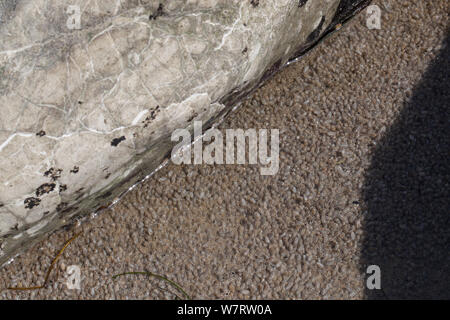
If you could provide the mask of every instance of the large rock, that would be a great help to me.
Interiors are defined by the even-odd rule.
[[[290,61],[303,54],[323,37],[367,4],[368,0],[175,0],[165,1],[143,0],[74,0],[69,3],[58,0],[0,0],[0,265],[41,236],[79,217],[104,207],[157,167],[171,151],[170,135],[174,129],[190,127],[194,120],[201,120],[211,125],[263,81]]]

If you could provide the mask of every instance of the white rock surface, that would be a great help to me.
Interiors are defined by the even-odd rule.
[[[175,129],[189,127],[194,120],[213,122],[268,76],[309,46],[333,23],[340,0],[279,0],[275,1],[203,0],[156,1],[152,0],[0,0],[0,265],[39,237],[67,223],[76,216],[82,216],[112,202],[118,196],[157,167],[171,150],[170,134]],[[78,24],[77,8],[81,9]]]

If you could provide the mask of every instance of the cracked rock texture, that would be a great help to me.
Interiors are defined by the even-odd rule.
[[[155,1],[151,0],[74,0],[70,2],[55,0],[0,0],[0,265],[41,236],[110,203],[153,170],[167,157],[171,150],[170,133],[177,128],[191,128],[194,120],[201,120],[209,125],[224,115],[243,97],[292,59],[300,55],[344,19],[342,13],[354,12],[358,6],[369,1],[311,0],[307,1],[289,0],[266,1],[210,0]]]

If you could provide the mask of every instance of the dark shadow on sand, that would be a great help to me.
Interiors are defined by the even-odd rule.
[[[366,172],[366,179],[363,196],[367,210],[364,224],[365,232],[362,253],[362,268],[364,273],[368,265],[378,265],[381,269],[381,290],[366,290],[366,298],[374,299],[450,299],[450,130],[450,33],[443,44],[442,50],[430,66],[414,90],[411,98],[405,105],[398,120],[388,131],[375,150],[370,169]]]

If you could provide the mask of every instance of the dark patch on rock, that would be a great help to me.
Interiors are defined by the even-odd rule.
[[[321,20],[319,24],[313,32],[308,36],[306,41],[308,42],[312,42],[313,41],[319,37],[323,27],[325,20],[325,16],[322,16]]]
[[[39,197],[45,194],[47,194],[51,192],[55,189],[56,185],[55,183],[44,183],[36,189],[36,196]]]
[[[78,195],[75,199],[75,201],[77,201],[83,197],[85,195],[82,193]]]
[[[71,206],[69,207],[67,203],[63,202],[57,207],[57,216],[61,219],[67,217],[67,215],[79,209],[77,206]]]
[[[67,185],[63,184],[59,186],[59,193],[63,192],[67,190]]]
[[[48,211],[47,211],[43,212],[43,214],[44,216],[49,214],[51,212]]]
[[[126,140],[125,136],[121,136],[120,138],[116,138],[111,141],[111,146],[117,147],[122,141]]]
[[[308,52],[315,48],[321,41],[340,28],[344,24],[366,7],[373,0],[342,0],[339,4],[338,8],[330,24],[325,31],[321,35],[316,38],[313,37],[313,33],[309,36],[308,41],[298,47],[292,56],[289,60],[289,62],[294,61],[303,56]]]
[[[160,107],[159,105],[155,107],[156,108],[150,111],[150,115],[146,117],[144,121],[142,123],[144,124],[144,128],[148,127],[148,126],[151,122],[151,121],[155,119],[157,115],[160,111]]]
[[[4,206],[4,204],[2,203],[0,203],[0,208]]]
[[[250,2],[253,7],[255,7],[259,6],[259,0],[251,0]]]
[[[242,52],[244,54],[248,52],[248,47],[245,47]]]
[[[63,210],[67,207],[67,203],[66,202],[62,202],[56,207],[56,211],[59,212],[61,212]]]
[[[74,199],[77,201],[83,197],[85,195],[81,192],[85,189],[83,187],[79,189],[74,193],[78,194],[78,196]]]
[[[74,211],[79,209],[79,207],[75,206],[71,206],[73,207],[68,207],[64,209],[59,213],[61,214],[65,214],[70,213]]]
[[[298,7],[302,7],[306,4],[308,0],[299,0]]]
[[[280,70],[282,62],[282,60],[280,59],[274,63],[268,70],[266,70],[261,79],[262,82],[264,82],[271,78],[276,72]]]
[[[190,122],[198,116],[198,113],[194,112],[188,119],[187,122]]]
[[[75,174],[79,172],[79,167],[78,166],[74,166],[74,167],[70,172]]]
[[[105,193],[99,197],[97,198],[104,199],[105,199],[111,196],[113,194],[109,191]]]
[[[24,200],[25,208],[28,209],[32,209],[34,207],[39,205],[41,201],[41,199],[33,197],[29,197]]]
[[[107,174],[104,179],[108,179],[110,177],[111,173],[107,173]]]
[[[218,115],[214,117],[209,121],[211,124],[220,119],[226,115],[231,112],[233,106],[234,106],[240,101],[251,94],[253,92],[263,83],[260,79],[256,81],[244,82],[244,84],[238,87],[233,88],[229,93],[219,100],[220,103],[225,105],[227,107],[220,111]]]
[[[157,117],[156,116],[160,111],[160,106],[156,106],[156,108],[150,112],[150,119],[153,120]]]
[[[371,2],[373,0],[341,0],[335,15],[330,26],[330,28],[334,28],[335,25],[341,23],[345,22],[359,12]]]
[[[157,18],[166,14],[164,11],[164,7],[162,3],[160,3],[157,10],[156,11],[156,12],[149,16],[149,20],[156,20]]]
[[[42,130],[37,133],[35,134],[40,137],[47,135],[45,134],[47,133],[43,130]]]
[[[63,170],[61,169],[57,169],[51,168],[45,172],[44,175],[44,176],[49,177],[54,181],[56,181],[59,177],[60,179],[61,174]]]

